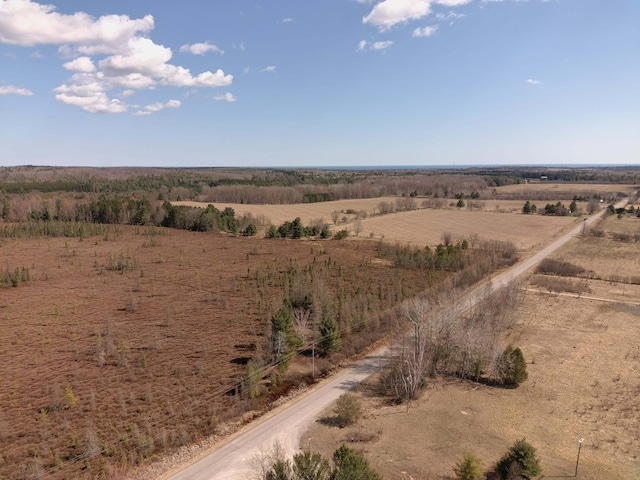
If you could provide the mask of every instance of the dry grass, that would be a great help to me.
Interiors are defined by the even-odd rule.
[[[570,198],[574,195],[586,194],[590,195],[599,194],[603,196],[624,192],[631,194],[638,191],[638,185],[602,184],[559,183],[547,182],[535,182],[502,186],[495,188],[498,195],[512,196],[517,195],[525,195],[530,192],[545,192],[557,198],[566,198],[568,193]]]
[[[562,229],[570,225],[576,220],[572,217],[548,217],[537,215],[502,214],[491,212],[470,212],[463,210],[433,210],[427,209],[370,218],[362,221],[363,236],[368,236],[371,231],[375,237],[384,236],[385,241],[392,242],[410,243],[421,246],[441,244],[443,232],[449,233],[458,238],[469,238],[475,235],[487,239],[513,242],[516,247],[524,250],[547,242]]]
[[[16,288],[0,288],[0,478],[22,478],[22,470],[70,468],[52,477],[76,478],[85,463],[66,460],[97,452],[105,444],[104,457],[91,460],[91,474],[109,469],[102,462],[133,464],[154,449],[185,444],[214,429],[225,418],[249,406],[224,393],[244,374],[246,359],[255,355],[268,327],[269,312],[281,305],[283,287],[275,281],[259,286],[254,272],[281,272],[294,262],[302,267],[331,260],[331,265],[339,265],[349,284],[395,285],[403,276],[406,290],[427,288],[428,280],[421,271],[402,271],[372,261],[376,256],[375,244],[358,242],[269,240],[258,238],[239,238],[158,228],[164,235],[149,237],[137,233],[144,228],[113,226],[109,238],[97,237],[83,239],[47,238],[3,240],[0,245],[7,268],[28,267],[32,280]],[[325,288],[335,289],[332,277]]]
[[[465,208],[423,209],[369,217],[356,220],[357,215],[342,213],[348,210],[363,211],[370,215],[376,212],[380,202],[395,203],[396,197],[386,197],[376,199],[335,201],[309,204],[275,205],[215,204],[218,209],[232,207],[238,216],[251,212],[254,216],[265,215],[274,225],[300,217],[305,225],[321,218],[331,225],[333,230],[347,228],[352,236],[356,235],[356,223],[360,226],[359,237],[381,239],[390,242],[408,243],[420,246],[435,245],[442,242],[442,234],[450,233],[457,238],[469,238],[474,235],[486,239],[514,242],[517,248],[525,250],[546,242],[560,231],[575,221],[575,217],[550,217],[538,215],[521,215],[522,201],[495,202],[499,208],[488,211],[469,211]],[[341,212],[339,225],[332,225],[331,215],[335,211]],[[206,206],[197,202],[174,202],[178,204],[194,206]],[[420,203],[419,197],[415,202]]]
[[[524,437],[538,449],[545,477],[572,477],[574,473],[578,438],[586,438],[581,453],[579,478],[586,480],[625,480],[640,478],[640,376],[638,369],[640,358],[640,286],[593,280],[581,281],[590,290],[579,297],[526,292],[517,314],[517,326],[502,340],[521,347],[528,362],[529,380],[516,389],[500,389],[464,382],[433,381],[407,413],[406,405],[390,406],[379,396],[375,377],[359,389],[367,413],[352,431],[380,431],[379,437],[352,446],[363,449],[374,466],[388,479],[421,479],[450,478],[454,464],[461,459],[464,452],[472,452],[481,459],[488,471],[515,440]],[[637,273],[640,254],[634,244],[621,244],[609,239],[575,239],[556,255],[559,259],[578,263],[600,275],[620,269]],[[316,423],[302,438],[313,437],[313,448],[327,454],[343,441],[351,442],[348,432],[337,434],[336,430]],[[626,267],[625,263],[636,265],[635,269]]]
[[[265,205],[245,204],[215,203],[216,208],[221,209],[228,207],[233,208],[237,217],[250,213],[255,216],[264,215],[276,226],[299,217],[305,225],[321,220],[333,226],[332,215],[335,211],[339,212],[339,223],[344,224],[343,217],[348,221],[354,220],[356,214],[346,214],[347,210],[362,211],[369,215],[375,214],[378,206],[381,202],[387,202],[395,204],[396,197],[383,197],[377,198],[333,201],[329,202],[292,204],[284,205]],[[208,203],[198,202],[172,202],[177,205],[185,205],[205,208]]]

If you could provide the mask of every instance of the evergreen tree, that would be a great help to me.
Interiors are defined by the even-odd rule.
[[[345,445],[343,445],[335,451],[333,455],[333,459],[336,466],[330,477],[330,480],[382,480],[381,476],[369,466],[368,462],[364,456],[356,453],[354,450]]]
[[[328,460],[319,453],[312,453],[308,451],[294,455],[293,460],[293,471],[295,480],[328,480],[331,473],[330,466]]]
[[[479,460],[473,455],[469,453],[465,453],[463,459],[458,463],[454,469],[454,472],[458,480],[485,480],[486,478],[482,471]]]
[[[497,470],[503,480],[507,480],[512,473],[517,472],[523,478],[530,479],[534,477],[539,476],[542,472],[539,459],[536,454],[536,449],[524,439],[520,439],[508,451],[497,464]]]
[[[327,318],[322,321],[319,327],[320,338],[319,343],[319,347],[327,354],[335,353],[340,350],[341,346],[340,331],[337,323],[333,319]]]

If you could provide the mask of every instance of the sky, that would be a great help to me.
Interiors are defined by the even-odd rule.
[[[0,165],[211,167],[219,166],[260,167],[439,166],[569,164],[640,164],[640,0],[185,0],[178,2],[155,0],[53,0],[54,4],[27,0],[0,0]]]

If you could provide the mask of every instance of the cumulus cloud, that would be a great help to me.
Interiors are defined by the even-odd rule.
[[[459,6],[470,3],[472,0],[383,0],[375,5],[369,14],[363,17],[363,23],[372,25],[376,27],[382,32],[386,31],[397,25],[405,24],[413,20],[417,20],[426,17],[432,13],[432,4],[437,4],[452,7]]]
[[[276,66],[268,66],[263,69],[264,72],[274,72],[276,70]]]
[[[381,31],[385,31],[390,29],[396,25],[406,23],[411,20],[423,18],[431,13],[431,0],[385,0],[375,5],[369,14],[363,18],[363,23],[374,25]]]
[[[63,63],[63,67],[68,70],[79,72],[83,72],[87,73],[94,72],[96,68],[92,61],[90,57],[82,56],[64,64]]]
[[[438,25],[433,25],[431,26],[426,26],[421,28],[417,28],[413,30],[412,35],[414,37],[429,37],[435,34],[439,28]]]
[[[358,44],[357,51],[363,51],[365,50],[368,43],[366,40],[361,40]]]
[[[290,17],[289,17],[282,19],[281,23],[285,24],[288,23],[295,23],[295,19]]]
[[[30,0],[0,0],[0,42],[21,46],[33,46],[43,44],[58,45],[60,54],[74,59],[63,64],[64,68],[76,72],[62,85],[54,89],[56,100],[64,104],[76,106],[90,113],[122,113],[130,109],[127,104],[108,95],[125,98],[131,94],[124,95],[119,89],[126,91],[166,86],[199,88],[229,86],[234,78],[220,70],[192,74],[189,69],[169,63],[173,55],[171,49],[155,43],[148,37],[154,26],[154,19],[150,14],[140,19],[132,19],[125,15],[108,15],[96,18],[82,12],[67,15],[56,12],[54,6],[38,4]],[[183,45],[179,50],[201,55],[209,51],[224,53],[217,46],[205,42],[191,45]],[[166,108],[177,108],[174,100],[162,105]],[[154,113],[155,106],[150,110],[145,107],[142,114]],[[97,63],[91,58],[95,54],[102,57]]]
[[[234,102],[236,101],[236,97],[232,94],[229,92],[224,93],[226,94],[220,94],[215,96],[214,99],[215,101]]]
[[[11,85],[7,85],[5,86],[0,86],[0,95],[7,95],[14,94],[12,95],[32,96],[33,92],[25,88],[18,87]]]
[[[148,105],[144,107],[140,110],[134,112],[134,115],[149,115],[163,110],[169,108],[178,108],[181,106],[181,102],[178,100],[170,100],[165,103],[156,103]]]
[[[207,41],[203,43],[197,43],[189,45],[187,44],[181,46],[179,50],[181,52],[187,52],[196,55],[203,55],[208,52],[211,51],[222,54],[225,52],[217,46],[213,44],[209,44]]]
[[[0,42],[22,46],[34,46],[40,44],[62,44],[73,45],[83,53],[110,53],[119,49],[133,36],[149,33],[154,27],[153,17],[148,15],[141,19],[131,19],[125,15],[106,15],[96,20],[91,16],[82,12],[66,15],[55,12],[55,6],[38,4],[29,0],[5,0],[0,11]]]
[[[524,82],[530,85],[539,85],[543,84],[543,82],[539,80],[529,78]]]

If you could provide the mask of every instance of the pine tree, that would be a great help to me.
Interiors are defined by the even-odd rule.
[[[486,478],[482,471],[479,460],[473,455],[469,453],[465,453],[463,459],[458,463],[454,469],[454,472],[458,480],[485,480]]]
[[[529,479],[540,475],[542,472],[539,459],[536,454],[536,449],[522,438],[516,442],[508,451],[497,464],[497,469],[502,478],[506,480],[510,474],[516,471],[524,478]]]

